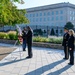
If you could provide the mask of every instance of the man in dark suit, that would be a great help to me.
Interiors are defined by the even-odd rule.
[[[64,28],[64,32],[62,45],[64,47],[64,51],[65,57],[62,59],[68,59],[69,58],[69,54],[68,45],[67,47],[68,43],[69,36],[68,29],[66,28]]]
[[[32,58],[32,31],[30,27],[28,25],[27,27],[27,31],[28,29],[27,35],[27,39],[28,51],[28,57],[26,58]]]

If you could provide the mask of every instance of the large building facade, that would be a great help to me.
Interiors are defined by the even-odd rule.
[[[30,27],[34,30],[35,29],[41,29],[46,31],[49,36],[50,34],[52,29],[54,29],[55,34],[57,34],[61,35],[59,34],[63,35],[63,29],[64,25],[68,22],[72,22],[75,28],[75,5],[68,3],[63,2],[65,3],[60,3],[49,5],[37,7],[30,8],[26,9],[27,13],[25,16],[29,19],[30,23],[29,24],[25,24],[30,26],[32,26]],[[16,29],[12,27],[4,27],[3,29],[5,30],[5,31],[10,29],[11,28],[11,30],[14,29],[14,30]],[[26,25],[24,24],[20,25],[22,26],[22,28]]]
[[[43,28],[41,29],[45,29],[47,27],[48,30],[52,28],[53,27],[56,32],[57,27],[58,29],[59,34],[60,32],[62,27],[64,27],[64,25],[68,22],[72,22],[75,26],[75,5],[68,3],[64,3],[66,2],[62,3],[61,3],[49,5],[37,7],[26,9],[27,11],[27,15],[26,13],[27,18],[31,21],[30,22],[28,25],[32,27],[34,30],[36,26],[41,27]]]

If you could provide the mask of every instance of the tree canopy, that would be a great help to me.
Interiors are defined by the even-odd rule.
[[[29,20],[25,17],[26,11],[25,9],[17,9],[17,8],[14,4],[13,2],[17,2],[19,3],[24,0],[0,0],[0,26],[8,25],[12,25],[25,23],[29,23]]]
[[[54,29],[52,27],[50,35],[55,35]]]
[[[70,22],[67,22],[65,26],[64,27],[64,28],[73,29],[74,29],[74,25]]]

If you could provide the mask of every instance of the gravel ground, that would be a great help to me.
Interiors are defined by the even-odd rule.
[[[0,47],[0,60],[1,60],[9,54],[17,48],[5,47]]]

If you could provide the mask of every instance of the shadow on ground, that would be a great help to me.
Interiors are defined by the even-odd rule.
[[[7,65],[18,62],[25,60],[26,60],[26,58],[20,59],[17,60],[15,57],[15,60],[10,60],[12,61],[0,63],[0,66],[4,66]]]
[[[25,74],[23,75],[41,75],[45,72],[52,69],[56,66],[64,62],[65,60],[62,59],[62,60],[57,61],[47,65],[41,67],[35,70]],[[46,75],[59,75],[63,72],[70,68],[72,66],[68,65],[64,66],[66,67],[61,68],[61,69],[56,71],[52,73],[52,72]]]

